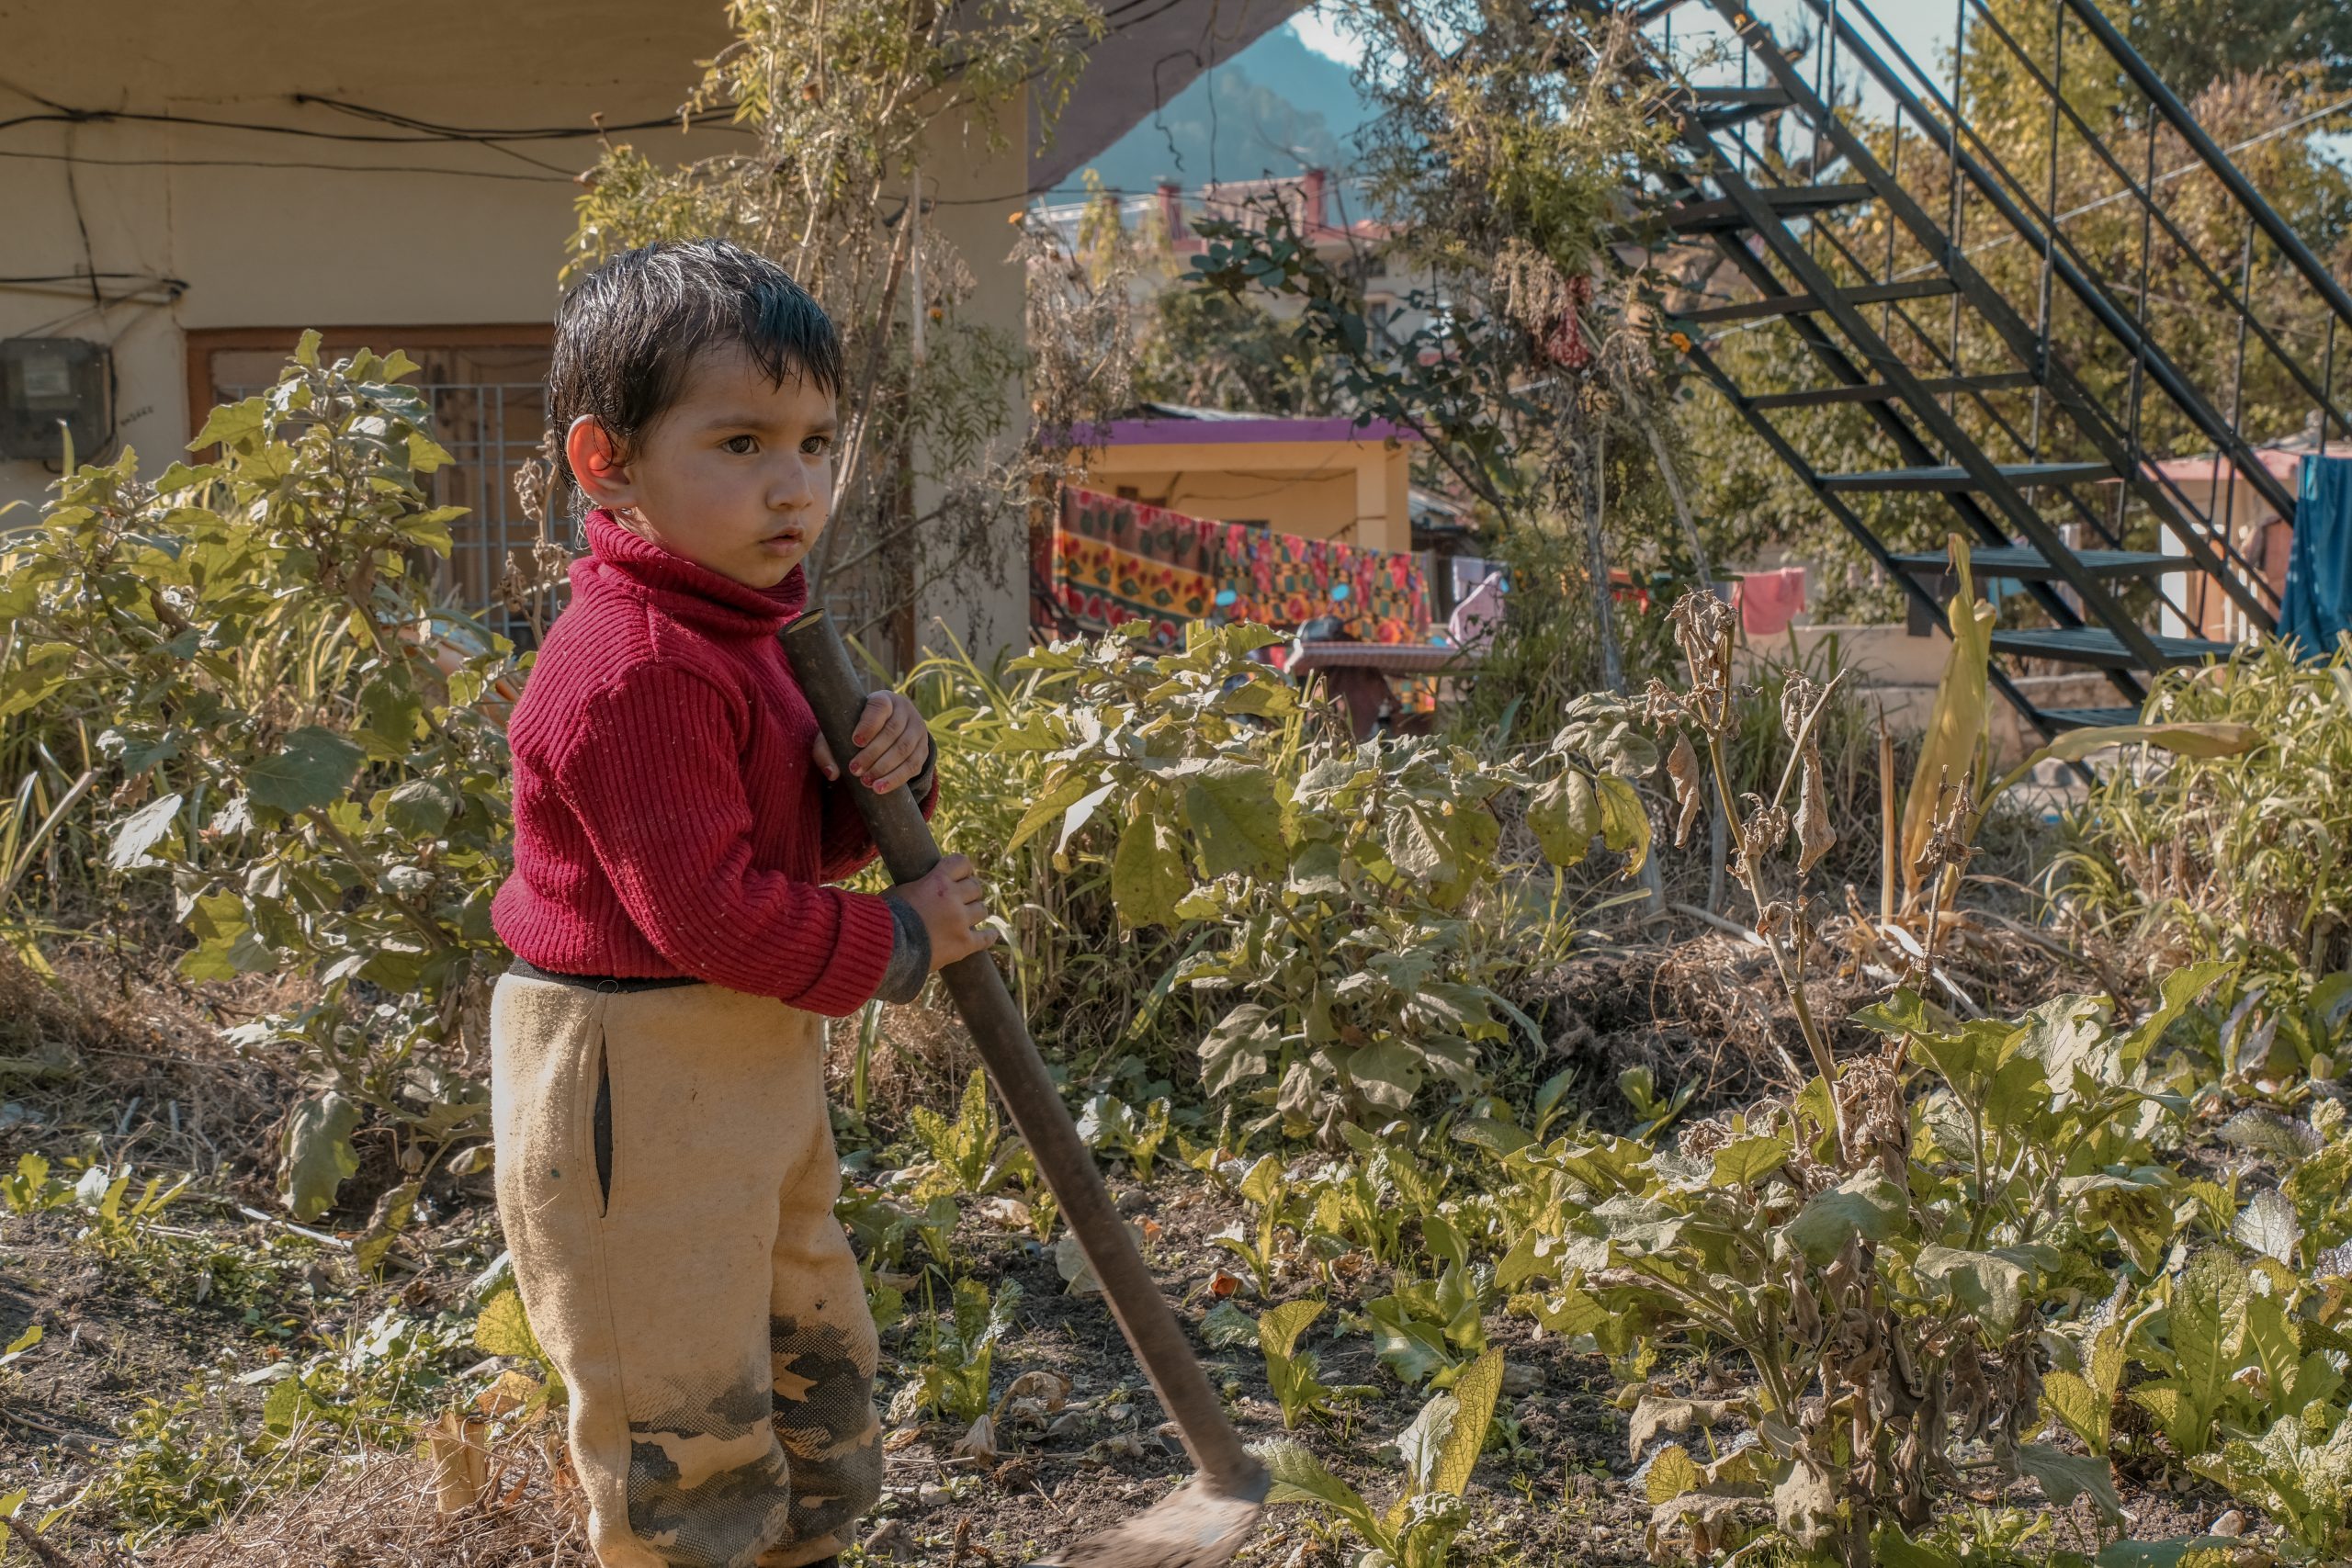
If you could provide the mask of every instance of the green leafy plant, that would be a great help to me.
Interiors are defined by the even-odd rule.
[[[1433,1272],[1426,1279],[1400,1268],[1394,1277],[1390,1293],[1365,1302],[1363,1323],[1372,1333],[1379,1360],[1409,1386],[1430,1381],[1440,1389],[1449,1387],[1487,1346],[1484,1314],[1494,1295],[1496,1270],[1492,1265],[1473,1256],[1465,1238],[1446,1219],[1433,1212],[1421,1215],[1421,1231]]]
[[[15,1170],[0,1181],[0,1201],[5,1201],[12,1213],[21,1215],[34,1214],[71,1204],[75,1199],[74,1186],[51,1178],[50,1161],[37,1153],[28,1152],[20,1155]]]
[[[907,1405],[903,1413],[894,1407],[894,1416],[926,1411],[966,1424],[989,1412],[994,1346],[1014,1326],[1013,1311],[1021,1293],[1018,1284],[1009,1280],[1000,1286],[992,1300],[987,1286],[968,1279],[956,1281],[948,1312],[928,1315],[918,1329],[921,1361],[916,1376],[900,1396]]]
[[[967,1081],[953,1121],[926,1107],[915,1107],[910,1113],[910,1127],[933,1161],[933,1170],[916,1185],[916,1196],[923,1198],[985,1196],[1019,1176],[1027,1163],[1026,1151],[1015,1141],[1008,1140],[990,1098],[985,1072],[976,1068]]]
[[[2282,1556],[2290,1562],[2339,1562],[2352,1553],[2352,1413],[2341,1404],[2321,1400],[2282,1416],[2259,1435],[2231,1439],[2213,1456],[2191,1461],[2191,1469],[2226,1487],[2233,1496],[2259,1507],[2279,1526],[2285,1540]]]
[[[1502,1382],[1502,1356],[1491,1350],[1464,1373],[1453,1391],[1433,1396],[1396,1441],[1406,1472],[1406,1485],[1385,1510],[1378,1507],[1334,1474],[1305,1447],[1289,1439],[1261,1445],[1254,1450],[1274,1477],[1270,1503],[1317,1506],[1343,1522],[1364,1542],[1368,1552],[1358,1562],[1364,1568],[1447,1568],[1455,1540],[1469,1521],[1464,1495],[1485,1443]]]
[[[1259,1319],[1255,1328],[1264,1359],[1269,1384],[1282,1408],[1285,1428],[1295,1428],[1302,1415],[1326,1412],[1332,1390],[1317,1380],[1318,1362],[1314,1351],[1298,1349],[1298,1339],[1323,1312],[1327,1303],[1314,1300],[1298,1300],[1268,1309]]]
[[[73,1190],[74,1199],[91,1214],[90,1222],[77,1239],[106,1256],[136,1245],[145,1230],[170,1203],[188,1189],[192,1178],[183,1175],[167,1186],[163,1176],[151,1177],[135,1198],[130,1195],[133,1171],[127,1164],[119,1172],[96,1164],[87,1169]]]
[[[1700,1087],[1696,1078],[1685,1079],[1668,1099],[1658,1098],[1650,1068],[1638,1066],[1625,1069],[1619,1075],[1618,1088],[1640,1119],[1629,1135],[1643,1140],[1661,1132],[1681,1114]]]
[[[2119,1506],[2104,1458],[2083,1459],[2037,1440],[2044,1314],[2068,1300],[2109,1292],[2110,1258],[2159,1271],[2172,1246],[2176,1179],[2156,1162],[2153,1137],[2185,1107],[2164,1088],[2149,1058],[2216,972],[2177,976],[2161,1007],[2128,1029],[2085,999],[2058,999],[2019,1020],[1950,1021],[1907,990],[1861,1018],[1891,1043],[1886,1055],[1849,1064],[1836,1088],[1845,1114],[1830,1114],[1827,1085],[1817,1079],[1794,1100],[1688,1126],[1670,1155],[1624,1138],[1518,1150],[1503,1161],[1507,1176],[1543,1205],[1497,1273],[1515,1309],[1613,1354],[1635,1375],[1670,1348],[1736,1351],[1757,1376],[1748,1417],[1760,1441],[1702,1465],[1686,1457],[1647,1472],[1654,1531],[1695,1551],[1724,1540],[1743,1508],[1766,1505],[1783,1536],[1847,1562],[1866,1561],[1874,1531],[1917,1531],[1958,1471],[1960,1444],[1980,1440],[1997,1467],[2035,1480],[2055,1502],[2088,1495],[2111,1513]],[[2078,1391],[2058,1383],[2052,1405],[2094,1437],[2120,1378],[2113,1341],[2094,1345]],[[1635,1434],[1684,1430],[1695,1416],[1690,1398],[1639,1382]],[[1868,1403],[1874,1417],[1859,1427],[1838,1414]],[[1921,1094],[1905,1095],[1905,1065],[1916,1060]],[[1951,1390],[1982,1390],[1958,1407]]]
[[[1212,1245],[1228,1252],[1249,1269],[1260,1298],[1271,1301],[1275,1290],[1275,1271],[1281,1254],[1279,1233],[1293,1221],[1290,1179],[1279,1157],[1267,1154],[1249,1168],[1236,1188],[1238,1195],[1255,1212],[1254,1219],[1238,1222],[1210,1237]]]
[[[1151,1100],[1141,1114],[1114,1096],[1103,1091],[1089,1098],[1077,1122],[1080,1136],[1097,1150],[1111,1149],[1125,1156],[1139,1180],[1149,1181],[1158,1152],[1169,1137],[1171,1103],[1165,1096]]]
[[[325,1211],[357,1162],[350,1137],[366,1113],[390,1118],[427,1160],[482,1123],[488,1095],[467,1070],[485,1052],[488,979],[505,961],[487,915],[508,863],[507,755],[496,712],[518,671],[505,643],[438,604],[424,561],[448,552],[455,509],[433,504],[428,476],[446,462],[421,393],[397,384],[415,367],[400,355],[322,362],[310,333],[272,389],[212,412],[191,448],[212,456],[141,480],[135,455],[67,473],[35,527],[11,539],[0,584],[0,617],[12,625],[0,656],[0,705],[96,731],[115,816],[105,862],[111,874],[169,873],[178,917],[196,942],[179,967],[194,981],[295,969],[315,983],[309,1000],[228,1032],[237,1043],[286,1043],[297,1050],[313,1089],[288,1122],[280,1178],[288,1205],[306,1219]]]
[[[1293,1132],[1402,1111],[1432,1077],[1475,1091],[1478,1042],[1505,1038],[1515,1010],[1485,981],[1502,968],[1462,915],[1465,899],[1496,878],[1500,829],[1487,804],[1507,786],[1529,791],[1529,818],[1545,855],[1556,863],[1581,862],[1597,838],[1637,863],[1647,847],[1648,821],[1627,778],[1574,760],[1589,756],[1634,773],[1655,761],[1619,708],[1591,704],[1548,747],[1498,761],[1433,742],[1379,740],[1360,747],[1313,739],[1292,693],[1249,656],[1276,638],[1261,626],[1191,627],[1183,650],[1146,651],[1136,626],[1096,640],[1033,650],[1012,668],[1060,677],[1067,705],[1044,710],[1014,744],[1048,752],[1050,766],[1010,841],[1015,849],[1052,828],[1057,854],[1102,856],[1120,922],[1195,936],[1171,977],[1195,993],[1243,990],[1199,1045],[1205,1082],[1213,1092],[1243,1094]],[[1110,841],[1080,838],[1100,822]]]

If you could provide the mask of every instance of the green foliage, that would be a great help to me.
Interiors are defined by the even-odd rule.
[[[133,1549],[172,1534],[211,1527],[259,1496],[316,1485],[354,1448],[406,1448],[418,1420],[447,1405],[457,1368],[474,1354],[467,1325],[458,1317],[417,1318],[390,1306],[311,1355],[277,1360],[241,1375],[225,1364],[197,1376],[175,1397],[148,1400],[117,1432],[118,1440],[76,1506],[106,1508]]]
[[[517,673],[505,644],[438,606],[421,560],[447,552],[454,509],[434,506],[424,486],[447,456],[433,442],[422,396],[397,384],[413,365],[365,353],[325,365],[310,333],[273,389],[213,412],[194,447],[215,455],[141,482],[134,456],[66,475],[37,526],[12,545],[0,604],[13,629],[0,663],[0,701],[96,730],[119,808],[107,864],[124,876],[168,872],[179,918],[196,942],[179,967],[195,981],[291,968],[315,982],[314,999],[230,1031],[235,1043],[290,1043],[319,1092],[289,1126],[283,1174],[289,1201],[304,1218],[323,1212],[350,1165],[349,1134],[363,1111],[396,1119],[408,1137],[434,1150],[480,1127],[487,1093],[458,1072],[485,1047],[486,976],[504,961],[489,922],[489,900],[508,867],[507,756],[502,730],[480,704]],[[73,650],[73,679],[63,680],[51,654]]]
[[[1001,742],[1046,755],[1035,795],[1011,833],[1014,850],[1052,830],[1055,856],[1108,862],[1110,895],[1122,925],[1168,928],[1193,939],[1172,978],[1195,993],[1247,988],[1199,1044],[1205,1083],[1270,1108],[1264,1120],[1299,1128],[1405,1110],[1432,1077],[1475,1090],[1478,1042],[1505,1038],[1510,1010],[1487,980],[1502,966],[1464,916],[1472,896],[1495,883],[1500,829],[1488,803],[1507,787],[1526,790],[1539,816],[1546,801],[1578,789],[1596,802],[1590,821],[1544,835],[1549,856],[1581,861],[1596,835],[1636,863],[1647,848],[1648,822],[1624,777],[1655,762],[1620,708],[1589,701],[1548,747],[1497,760],[1430,741],[1377,740],[1360,747],[1311,739],[1290,691],[1247,656],[1273,637],[1260,626],[1193,627],[1182,651],[1147,652],[1126,634],[1033,651],[1012,667],[1051,679],[1061,700]]]
[[[1001,1123],[989,1097],[985,1071],[976,1068],[967,1081],[953,1122],[924,1106],[912,1109],[909,1120],[917,1137],[932,1156],[934,1169],[917,1185],[917,1198],[982,1196],[993,1191],[1018,1174],[1026,1162],[1026,1150],[1004,1138]]]
[[[1453,1391],[1434,1396],[1396,1441],[1406,1472],[1406,1485],[1387,1509],[1382,1511],[1334,1474],[1304,1446],[1289,1439],[1259,1445],[1254,1450],[1274,1477],[1270,1503],[1319,1507],[1346,1523],[1366,1544],[1363,1568],[1443,1568],[1451,1562],[1454,1540],[1469,1520],[1462,1497],[1485,1444],[1502,1381],[1502,1353],[1494,1349],[1465,1371]]]
[[[992,1299],[987,1287],[972,1280],[960,1280],[954,1284],[951,1307],[944,1314],[931,1314],[921,1326],[918,1346],[921,1364],[905,1397],[911,1406],[906,1413],[929,1412],[967,1424],[989,1411],[994,1346],[1014,1326],[1013,1310],[1022,1292],[1016,1282],[1005,1281]]]
[[[2087,1462],[2034,1440],[2045,1410],[2032,1393],[2046,1314],[2071,1298],[2107,1293],[2110,1259],[2159,1270],[2171,1245],[2176,1179],[2156,1161],[2154,1140],[2183,1105],[2164,1089],[2149,1060],[2179,1009],[2119,1028],[2096,1003],[2061,998],[2017,1021],[1950,1021],[1907,991],[1861,1016],[1898,1050],[1846,1066],[1837,1089],[1848,1138],[1842,1155],[1826,1087],[1818,1081],[1793,1100],[1688,1127],[1671,1154],[1624,1138],[1519,1149],[1502,1161],[1507,1180],[1523,1191],[1527,1226],[1499,1271],[1515,1310],[1639,1367],[1673,1347],[1736,1351],[1756,1370],[1755,1445],[1713,1461],[1650,1471],[1656,1529],[1719,1533],[1742,1498],[1768,1495],[1778,1528],[1800,1545],[1853,1551],[1877,1529],[1919,1529],[1957,1443],[1979,1439],[2010,1472],[2034,1479],[2055,1502],[2087,1494],[2112,1514],[2118,1504],[2102,1458],[2124,1341],[2095,1336],[2084,1364],[2052,1373],[2046,1405],[2093,1447]],[[1891,1358],[1912,1387],[1987,1389],[1964,1414],[1930,1401],[1917,1416],[1895,1410],[1860,1430],[1822,1413],[1868,1394]],[[1635,1434],[1691,1416],[1668,1392],[1645,1386]],[[1907,1097],[1895,1062],[1917,1063],[1919,1093]]]
[[[2313,978],[2352,967],[2352,650],[2339,649],[2325,662],[2301,665],[2282,648],[2267,646],[2205,671],[2168,673],[2154,686],[2143,711],[2146,720],[2247,725],[2259,743],[2245,756],[2209,759],[2185,755],[2143,769],[2116,769],[2098,785],[2070,820],[2075,845],[2062,862],[2062,897],[2085,922],[2110,937],[2154,973],[2204,957],[2243,960],[2277,981],[2273,990],[2305,989]]]
[[[1126,1158],[1138,1180],[1149,1181],[1159,1150],[1169,1136],[1172,1104],[1165,1096],[1152,1100],[1140,1116],[1122,1100],[1103,1091],[1089,1098],[1077,1122],[1080,1134],[1092,1149],[1114,1151]]]
[[[15,1171],[0,1181],[0,1201],[5,1201],[12,1213],[20,1215],[34,1214],[67,1205],[75,1200],[73,1185],[51,1179],[50,1162],[39,1154],[28,1152],[20,1155]]]
[[[1270,1309],[1258,1320],[1257,1333],[1271,1388],[1282,1407],[1285,1428],[1295,1428],[1301,1415],[1325,1412],[1332,1391],[1317,1380],[1317,1359],[1313,1352],[1298,1349],[1298,1339],[1325,1309],[1325,1302],[1299,1299]]]

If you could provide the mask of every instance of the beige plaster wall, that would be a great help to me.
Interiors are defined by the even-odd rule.
[[[1099,490],[1134,489],[1139,499],[1192,515],[1227,521],[1259,521],[1280,532],[1403,553],[1410,549],[1408,454],[1377,442],[1144,444],[1111,446],[1089,455],[1085,483]]]
[[[108,342],[116,355],[118,437],[158,470],[192,434],[185,333],[206,328],[284,328],[288,347],[300,327],[391,327],[380,347],[397,346],[400,328],[550,321],[579,172],[596,160],[593,139],[483,145],[441,141],[329,141],[171,122],[26,123],[0,132],[0,277],[96,271],[184,280],[184,292],[153,288],[50,329],[90,304],[86,285],[0,285],[0,337],[47,330]],[[0,119],[42,111],[32,95],[74,107],[242,121],[341,136],[404,136],[399,130],[296,99],[296,94],[348,100],[427,121],[475,127],[621,125],[666,118],[729,35],[718,0],[409,0],[399,6],[335,6],[259,0],[0,0]],[[1001,151],[944,122],[933,183],[937,227],[960,247],[979,282],[971,309],[1001,330],[1021,331],[1021,280],[1003,262],[1027,167],[1014,105]],[[994,582],[934,585],[922,602],[968,635],[1023,638],[1017,517]],[[724,130],[684,135],[670,126],[616,134],[659,159],[679,159],[733,144]],[[0,500],[39,501],[54,476],[34,462],[0,462]],[[1019,389],[1008,389],[1008,416],[1022,418]],[[134,289],[134,279],[109,279],[107,292]]]

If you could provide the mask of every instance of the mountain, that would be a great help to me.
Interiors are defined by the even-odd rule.
[[[1216,179],[1239,179],[1294,174],[1309,165],[1345,170],[1351,159],[1351,138],[1374,112],[1357,91],[1348,67],[1308,47],[1291,25],[1275,28],[1230,62],[1208,71],[1098,156],[1090,165],[1112,190],[1146,193],[1164,178],[1192,189]],[[1082,175],[1074,175],[1063,190],[1072,197],[1080,191]]]

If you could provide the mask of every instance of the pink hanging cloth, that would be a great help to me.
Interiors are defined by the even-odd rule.
[[[1746,573],[1736,584],[1734,601],[1739,612],[1744,633],[1750,641],[1783,636],[1793,618],[1805,610],[1805,569],[1799,565],[1769,571]]]

